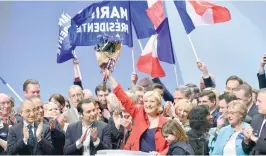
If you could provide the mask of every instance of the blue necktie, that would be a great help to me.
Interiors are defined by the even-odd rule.
[[[32,131],[33,127],[32,125],[29,125],[27,126],[29,131],[28,131],[29,133],[29,137],[27,142],[30,147],[34,147],[34,140],[33,129]]]

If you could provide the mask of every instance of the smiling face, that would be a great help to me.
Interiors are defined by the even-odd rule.
[[[147,114],[152,116],[156,115],[159,111],[159,109],[161,105],[161,96],[158,92],[154,91],[149,91],[144,94],[144,109]]]
[[[6,117],[11,114],[12,104],[10,97],[4,94],[0,94],[0,105],[2,113],[1,115],[4,117]]]
[[[29,123],[33,123],[35,120],[35,114],[37,111],[34,103],[28,100],[25,100],[22,104],[21,111],[21,115],[23,119],[24,120],[28,122]]]
[[[232,125],[236,125],[242,122],[244,119],[246,115],[247,111],[247,106],[243,104],[236,100],[233,101],[228,104],[228,112],[227,116],[228,122]]]

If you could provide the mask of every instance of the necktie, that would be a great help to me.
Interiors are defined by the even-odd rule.
[[[32,125],[28,125],[27,128],[28,126],[29,137],[27,141],[27,143],[30,147],[31,148],[35,147],[34,146],[34,140],[33,129],[32,131],[33,127]]]

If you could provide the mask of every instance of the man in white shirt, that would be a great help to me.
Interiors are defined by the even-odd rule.
[[[112,145],[111,144],[111,140],[110,127],[105,123],[101,121],[97,121],[97,115],[98,113],[95,106],[95,102],[91,100],[87,99],[82,101],[78,104],[77,109],[81,117],[81,121],[76,122],[69,125],[66,132],[66,138],[64,150],[64,154],[67,155],[81,155],[85,153],[86,154],[94,155],[96,154],[98,150],[109,149],[111,149]]]
[[[10,155],[43,155],[52,154],[53,147],[52,145],[50,132],[48,126],[43,124],[43,122],[40,122],[39,124],[35,122],[36,114],[37,109],[36,108],[35,103],[29,100],[24,100],[21,106],[21,115],[23,119],[23,122],[21,122],[13,126],[9,129],[8,139],[7,140],[8,144],[7,149],[7,154]]]

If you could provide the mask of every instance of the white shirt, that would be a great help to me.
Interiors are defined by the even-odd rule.
[[[27,127],[29,124],[27,121],[23,120],[23,121],[24,127],[25,127],[29,128]],[[35,131],[34,128],[35,130],[34,124],[35,123],[30,124],[32,125],[32,128],[33,136]],[[23,138],[24,143],[27,145],[27,140],[24,140]]]
[[[235,132],[230,138],[229,140],[224,147],[223,154],[224,155],[236,156],[236,144],[235,144],[237,136],[238,136],[240,132]]]
[[[266,118],[265,116],[260,129],[259,136],[260,136],[262,129],[264,125],[265,123],[266,125]]]
[[[77,108],[74,108],[75,115],[76,115],[79,120],[80,118],[80,116],[77,110]]]
[[[79,149],[83,146],[87,146],[85,147],[84,148],[84,153],[88,153],[89,154],[90,137],[90,132],[92,124],[88,126],[82,125],[82,136],[84,132],[89,128],[88,132],[87,130],[86,138],[83,143],[84,144],[80,143],[80,141],[78,140],[76,141],[76,145],[77,149]],[[97,137],[96,141],[93,142],[94,146],[97,147],[99,145],[100,141],[99,137],[98,139]]]

